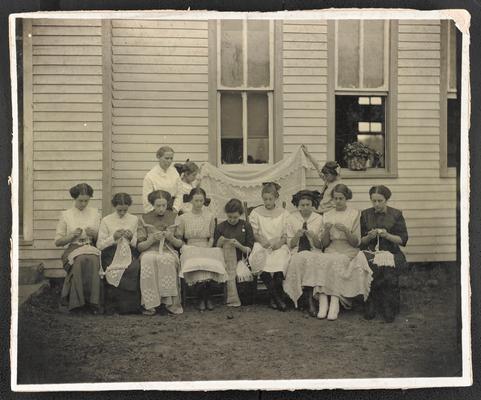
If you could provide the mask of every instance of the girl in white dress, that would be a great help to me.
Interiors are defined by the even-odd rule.
[[[327,318],[331,320],[336,320],[339,312],[340,298],[348,298],[363,295],[366,300],[369,293],[372,274],[364,255],[359,249],[361,236],[360,229],[360,211],[347,206],[347,201],[352,198],[352,191],[344,184],[337,184],[330,194],[336,207],[323,215],[324,224],[321,239],[321,244],[324,249],[324,257],[328,258],[332,257],[339,262],[334,264],[326,263],[322,264],[326,269],[326,279],[314,289],[314,295],[319,296],[319,307],[318,318]]]
[[[271,307],[282,311],[286,311],[286,305],[283,300],[284,292],[282,288],[282,283],[289,263],[290,253],[287,243],[287,220],[290,214],[284,209],[276,205],[279,195],[280,184],[271,182],[263,183],[262,194],[263,205],[256,208],[252,211],[249,217],[249,221],[252,226],[256,242],[249,258],[253,273],[260,273],[261,278],[269,291]]]
[[[192,162],[187,159],[185,163],[177,163],[173,165],[177,170],[181,178],[181,190],[182,202],[179,210],[179,215],[188,212],[192,210],[192,205],[190,201],[185,201],[184,197],[188,197],[189,194],[194,187],[198,186],[197,176],[199,171],[199,167],[196,163]]]
[[[298,210],[290,214],[287,224],[287,241],[291,251],[291,258],[284,282],[283,286],[284,290],[293,301],[296,308],[299,298],[303,293],[308,302],[309,310],[309,314],[315,318],[317,312],[313,296],[313,280],[315,280],[315,271],[305,268],[304,259],[305,253],[313,251],[321,252],[320,236],[323,220],[322,216],[315,212],[319,205],[321,195],[318,191],[302,190],[292,196],[292,203]]]

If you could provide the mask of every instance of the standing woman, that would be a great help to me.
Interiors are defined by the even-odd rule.
[[[374,274],[371,293],[366,303],[365,318],[370,319],[374,318],[377,308],[379,308],[386,322],[392,322],[399,311],[400,303],[399,274],[406,265],[406,258],[400,248],[406,246],[408,239],[408,233],[402,211],[388,206],[388,202],[391,196],[390,189],[382,185],[371,187],[369,194],[373,207],[363,210],[361,217],[361,248],[365,250]]]
[[[61,305],[66,305],[71,310],[88,305],[95,314],[100,308],[100,251],[95,247],[100,221],[100,214],[96,208],[88,207],[89,200],[93,195],[93,188],[85,183],[80,183],[70,189],[70,194],[74,201],[74,206],[62,213],[56,229],[55,242],[56,247],[67,247],[62,256],[63,267],[67,272],[61,294]]]
[[[313,290],[315,279],[315,272],[304,267],[304,256],[306,252],[313,251],[321,252],[320,236],[323,220],[322,216],[315,212],[319,205],[321,195],[318,191],[302,190],[292,196],[292,203],[298,210],[290,214],[287,224],[287,241],[290,248],[292,256],[289,264],[283,286],[284,290],[297,306],[297,302],[303,292],[308,301],[310,316],[316,317],[317,311],[314,303]]]
[[[210,204],[205,192],[202,188],[198,187],[191,190],[191,192],[185,197],[185,201],[189,201],[192,205],[192,210],[178,217],[178,228],[176,234],[179,241],[182,237],[187,243],[181,248],[181,268],[180,277],[184,278],[188,286],[196,286],[199,299],[199,303],[198,307],[200,311],[211,310],[214,308],[211,298],[212,286],[213,282],[222,283],[226,281],[227,277],[222,249],[213,246],[214,240],[215,220],[213,214],[203,206]]]
[[[249,219],[253,229],[255,240],[256,241],[249,259],[254,273],[260,272],[260,276],[269,291],[270,299],[270,306],[281,311],[285,311],[287,307],[283,300],[285,294],[282,287],[285,274],[289,263],[290,255],[289,249],[287,245],[287,220],[290,214],[284,208],[276,206],[279,196],[280,185],[273,182],[263,183],[261,195],[264,204],[252,210]]]
[[[143,190],[142,195],[144,210],[147,213],[153,210],[153,208],[148,199],[149,194],[157,190],[162,190],[168,192],[171,196],[173,200],[173,204],[169,204],[169,209],[173,209],[176,213],[180,210],[182,202],[181,187],[181,182],[179,174],[176,169],[172,164],[174,155],[174,150],[168,146],[163,146],[158,149],[156,156],[158,160],[158,164],[151,169],[145,176],[143,182]]]
[[[127,211],[132,204],[131,196],[126,193],[118,193],[113,196],[111,203],[115,211],[102,219],[100,225],[97,243],[97,248],[102,251],[101,258],[106,280],[105,289],[105,304],[106,312],[131,313],[140,311],[140,294],[139,281],[140,267],[137,248],[137,238],[138,218]]]
[[[141,252],[140,261],[140,279],[141,303],[144,308],[143,315],[153,316],[156,312],[156,308],[164,304],[169,312],[180,315],[183,311],[180,301],[180,287],[178,277],[179,258],[175,248],[182,247],[182,241],[174,237],[176,214],[167,208],[171,201],[171,196],[167,191],[157,190],[149,193],[148,200],[154,210],[142,215],[139,219],[137,234],[137,248]]]
[[[340,170],[339,164],[335,161],[327,161],[321,169],[317,162],[312,155],[308,151],[306,146],[302,145],[302,148],[308,158],[315,167],[319,175],[323,182],[323,185],[320,191],[322,196],[318,210],[319,214],[323,214],[328,211],[335,208],[335,205],[331,195],[332,190],[336,185],[341,183]]]

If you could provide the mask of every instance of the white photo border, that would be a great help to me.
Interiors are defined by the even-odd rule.
[[[470,14],[465,10],[441,10],[423,11],[408,9],[330,9],[324,10],[266,12],[236,12],[163,10],[135,11],[83,11],[69,12],[59,11],[10,14],[9,21],[10,68],[13,128],[12,139],[12,173],[9,180],[12,190],[11,281],[11,331],[10,335],[11,381],[12,390],[22,392],[83,391],[129,390],[207,391],[220,390],[274,390],[369,389],[401,389],[469,386],[473,384],[471,341],[471,299],[469,245],[469,210],[470,188],[469,132],[470,126],[470,60],[469,56],[470,36],[469,32]],[[15,35],[16,19],[28,19],[44,18],[57,19],[110,19],[114,18],[131,19],[171,20],[188,19],[194,20],[207,19],[242,19],[247,18],[280,20],[291,19],[299,20],[366,19],[454,20],[462,34],[461,89],[460,188],[460,248],[462,333],[462,377],[420,378],[331,379],[193,381],[178,381],[103,383],[49,384],[17,384],[18,308],[19,226],[18,205],[19,192],[18,143],[17,68]]]

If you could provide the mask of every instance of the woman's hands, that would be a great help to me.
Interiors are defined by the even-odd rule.
[[[80,237],[82,233],[82,229],[81,228],[77,228],[72,232],[68,238],[69,240],[69,242],[73,242]]]

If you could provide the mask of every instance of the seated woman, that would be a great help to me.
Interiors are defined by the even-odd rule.
[[[169,312],[180,315],[183,311],[180,301],[180,286],[178,276],[179,259],[175,248],[182,247],[182,241],[174,236],[176,214],[167,208],[172,198],[168,192],[161,190],[155,190],[148,195],[148,200],[154,209],[140,217],[137,232],[137,248],[141,252],[140,261],[140,281],[141,303],[144,308],[143,314],[150,316],[156,314],[156,308],[163,304]]]
[[[106,280],[105,289],[105,308],[107,313],[132,313],[140,311],[140,289],[139,285],[140,265],[138,258],[137,241],[138,218],[127,211],[132,204],[131,196],[126,193],[118,193],[113,196],[111,203],[115,211],[101,220],[97,242],[97,248],[102,251],[101,258]]]
[[[277,201],[279,197],[280,184],[272,182],[263,183],[262,192],[262,199],[264,204],[252,210],[249,219],[253,229],[256,242],[250,255],[249,260],[254,273],[260,273],[260,276],[267,288],[270,296],[270,306],[281,311],[285,311],[287,307],[283,300],[284,292],[282,286],[284,278],[290,258],[290,254],[287,244],[287,221],[289,214],[286,210],[277,206]]]
[[[238,271],[237,271],[239,261],[245,260],[251,251],[254,244],[254,236],[252,226],[244,220],[240,219],[243,212],[243,206],[240,200],[236,199],[231,199],[226,204],[224,209],[227,217],[226,221],[222,222],[216,227],[214,235],[214,246],[220,247],[224,249],[224,256],[228,276],[227,289],[227,306],[240,306],[241,302],[238,295],[236,278]],[[249,279],[250,270],[241,271],[248,276],[244,279]]]
[[[179,216],[177,220],[178,224],[176,235],[179,239],[182,238],[187,242],[181,249],[181,268],[180,277],[184,278],[188,286],[196,286],[199,299],[199,303],[198,307],[200,311],[211,310],[214,308],[211,298],[213,282],[221,283],[225,282],[227,277],[225,267],[224,259],[222,250],[218,248],[213,248],[214,239],[215,221],[214,217],[211,212],[204,207],[209,201],[204,190],[198,187],[191,190],[188,196],[185,197],[184,201],[189,201],[192,205],[192,210]]]
[[[336,208],[324,214],[323,231],[321,238],[321,243],[325,253],[346,261],[341,264],[342,268],[329,271],[330,280],[325,284],[315,288],[314,293],[319,296],[319,309],[318,318],[323,318],[327,316],[330,321],[338,318],[340,297],[347,298],[363,295],[367,299],[372,277],[364,255],[359,251],[360,237],[360,211],[347,206],[347,201],[352,199],[352,192],[345,184],[337,184],[332,190],[331,195]],[[348,301],[344,301],[344,305],[349,305]],[[330,297],[330,305],[328,297]]]
[[[87,205],[94,192],[91,186],[85,183],[80,183],[70,189],[70,194],[74,201],[74,206],[62,213],[56,229],[55,244],[58,247],[68,246],[62,256],[63,267],[67,272],[61,294],[61,306],[67,306],[69,311],[88,305],[94,313],[101,311],[100,296],[101,291],[100,276],[100,251],[94,247],[100,223],[100,215],[97,209]]]
[[[319,205],[321,195],[318,191],[302,190],[292,196],[292,204],[298,209],[290,215],[287,222],[287,240],[288,244],[291,249],[291,259],[286,274],[283,286],[284,290],[293,301],[296,307],[299,299],[303,293],[308,302],[310,315],[315,317],[317,312],[313,296],[313,277],[312,270],[303,268],[304,262],[304,257],[303,253],[307,251],[316,251],[321,252],[320,247],[321,246],[319,237],[322,226],[323,217],[314,211]]]
[[[406,224],[402,212],[397,209],[389,207],[387,204],[391,196],[391,191],[386,186],[381,185],[370,188],[369,193],[373,207],[362,211],[361,218],[361,248],[364,249],[370,265],[373,271],[373,280],[371,288],[371,293],[366,303],[365,314],[366,319],[373,319],[378,309],[386,322],[392,322],[399,312],[400,302],[400,294],[398,278],[400,273],[406,264],[406,259],[399,246],[406,246],[408,239],[408,234]]]

